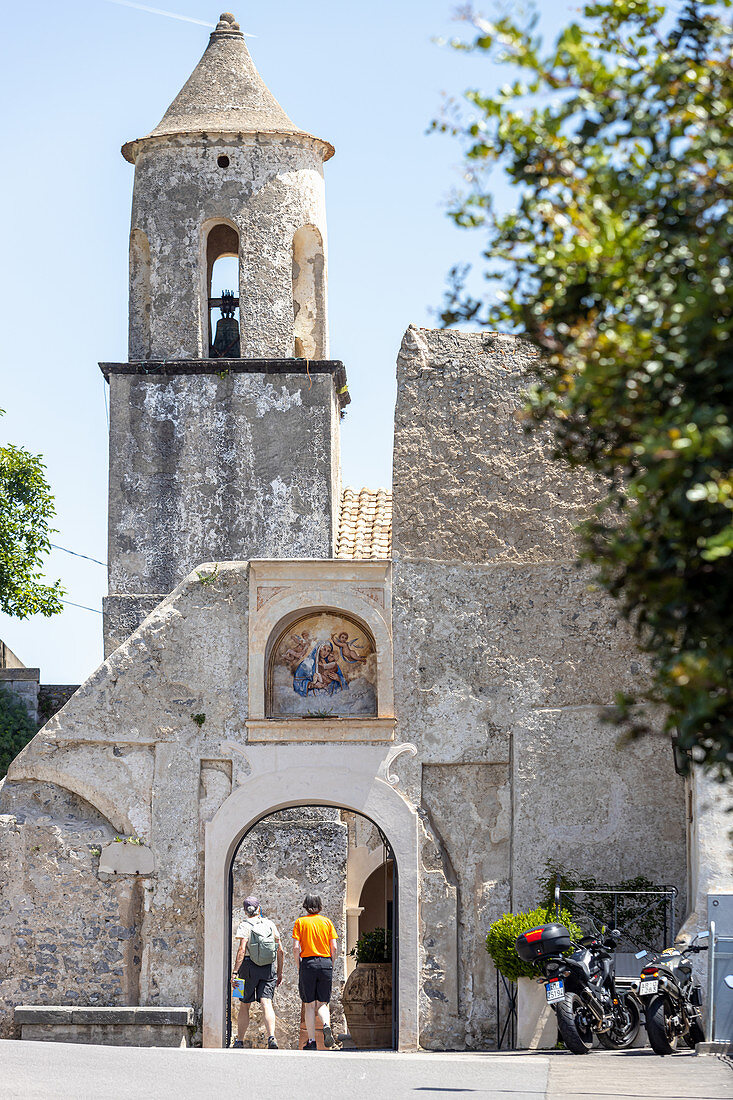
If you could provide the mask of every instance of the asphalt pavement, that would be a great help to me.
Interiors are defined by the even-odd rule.
[[[672,1100],[732,1100],[733,1073],[728,1062],[715,1056],[699,1057],[686,1052],[662,1059],[646,1050],[574,1056],[565,1052],[519,1053],[386,1053],[220,1050],[109,1047],[45,1042],[0,1041],[0,1100],[200,1100],[252,1098],[256,1100],[438,1100],[453,1097],[477,1100],[493,1097],[503,1100],[602,1100],[615,1096],[632,1100],[650,1097]]]

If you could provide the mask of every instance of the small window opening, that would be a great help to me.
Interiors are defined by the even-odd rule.
[[[229,167],[230,163],[229,157],[225,155],[220,155],[217,160],[217,163],[220,168],[225,168]]]
[[[230,225],[222,224],[213,227],[207,238],[207,274],[209,325],[209,357],[214,358],[239,358],[241,354],[239,318],[239,235]]]

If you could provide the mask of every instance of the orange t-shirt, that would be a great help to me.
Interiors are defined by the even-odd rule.
[[[331,957],[330,940],[339,938],[332,922],[319,914],[308,914],[297,919],[293,929],[292,938],[299,941],[300,945],[302,958],[317,956],[324,957]]]

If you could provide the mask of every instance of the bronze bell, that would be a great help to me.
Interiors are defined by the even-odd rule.
[[[220,305],[222,316],[217,322],[215,338],[211,350],[211,358],[240,358],[240,337],[239,324],[234,315],[236,307],[236,301],[231,291],[223,291],[220,301]]]

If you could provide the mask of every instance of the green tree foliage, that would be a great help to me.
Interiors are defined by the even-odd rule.
[[[454,268],[443,314],[444,324],[467,321],[524,331],[541,351],[526,417],[551,426],[558,458],[593,470],[608,484],[608,496],[581,530],[582,555],[629,618],[651,659],[653,679],[644,701],[662,704],[681,746],[723,777],[733,770],[733,339],[733,31],[723,17],[731,0],[688,2],[677,16],[648,0],[615,0],[584,6],[580,22],[571,24],[547,50],[536,32],[536,17],[523,24],[508,16],[491,23],[474,18],[476,37],[455,47],[478,52],[508,66],[517,80],[489,94],[471,90],[455,118],[434,124],[463,140],[468,186],[450,211],[456,223],[483,233],[486,277],[500,288],[493,299],[471,296],[462,271]],[[492,200],[488,172],[498,166],[515,186],[516,208],[502,213]],[[620,695],[618,717],[639,733],[650,720]]]
[[[45,476],[45,468],[40,457],[12,445],[0,446],[0,611],[21,619],[39,613],[48,617],[62,611],[61,597],[64,593],[58,580],[52,585],[43,584],[41,566],[43,559],[50,549],[51,521],[54,515],[54,503]]]
[[[11,762],[37,732],[37,726],[33,723],[23,702],[18,699],[12,692],[4,688],[0,688],[0,780],[4,777]]]
[[[516,953],[515,944],[518,936],[531,929],[547,923],[559,923],[565,926],[575,940],[582,938],[583,932],[568,910],[562,908],[559,922],[556,921],[554,904],[546,908],[542,907],[525,913],[505,914],[490,926],[486,939],[486,948],[496,967],[508,980],[515,981],[520,977],[537,977],[538,971],[533,965],[523,962]]]

